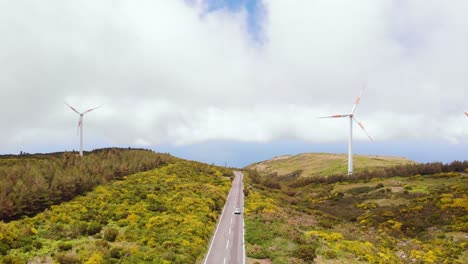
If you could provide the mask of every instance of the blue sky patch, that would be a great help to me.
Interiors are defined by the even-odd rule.
[[[247,10],[248,29],[250,34],[254,40],[261,42],[263,33],[262,28],[262,21],[265,13],[263,4],[261,0],[205,0],[208,5],[208,11],[210,12],[215,11],[221,9],[225,9],[229,10],[233,12],[238,12],[242,10]]]

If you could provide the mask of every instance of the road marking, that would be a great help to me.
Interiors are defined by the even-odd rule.
[[[229,247],[229,240],[227,240],[226,249]]]
[[[228,193],[228,195],[224,206],[223,207],[220,217],[219,217],[215,232],[213,237],[212,238],[208,252],[205,259],[204,264],[206,264],[208,260],[212,247],[218,231],[218,229],[221,223],[226,207],[231,196],[231,189]],[[231,219],[232,221],[232,218]]]
[[[226,262],[226,257],[224,257],[224,259],[223,263],[225,264]]]
[[[231,215],[231,219],[230,223],[232,224],[232,221],[233,219]]]

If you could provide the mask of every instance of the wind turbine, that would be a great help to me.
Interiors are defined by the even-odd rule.
[[[353,157],[352,146],[353,126],[353,120],[358,124],[361,129],[365,132],[368,138],[372,141],[373,141],[372,137],[368,134],[364,127],[362,123],[357,120],[354,115],[355,110],[359,103],[362,95],[363,89],[362,89],[360,93],[359,97],[357,97],[350,113],[348,114],[337,115],[321,117],[319,118],[349,118],[349,128],[348,149],[348,175],[352,175],[353,173]]]
[[[468,112],[464,112],[465,116],[468,117]]]
[[[78,123],[78,125],[77,136],[79,132],[80,134],[80,156],[83,156],[83,120],[84,114],[85,114],[94,110],[102,106],[100,106],[93,108],[87,110],[81,113],[67,103],[65,102],[66,105],[73,111],[80,115]]]

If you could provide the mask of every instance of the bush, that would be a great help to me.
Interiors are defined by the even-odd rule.
[[[61,264],[76,264],[81,263],[80,257],[75,253],[73,252],[69,252],[65,253],[60,253],[56,255],[56,260]]]
[[[43,245],[42,244],[40,241],[34,241],[33,243],[33,247],[37,249],[41,249]]]
[[[323,255],[325,258],[330,259],[334,259],[338,257],[338,255],[336,251],[328,250],[324,252]]]
[[[113,228],[109,228],[104,231],[104,239],[110,242],[114,242],[119,232],[117,229]]]
[[[71,250],[73,246],[72,245],[71,243],[63,242],[62,242],[58,244],[58,250],[61,251],[66,251]]]
[[[268,252],[265,248],[259,245],[252,245],[247,248],[247,256],[252,258],[259,259],[264,259],[269,257]]]
[[[107,241],[103,240],[96,240],[95,242],[95,246],[98,248],[106,249],[109,248],[109,243]]]
[[[95,221],[91,222],[88,226],[88,227],[87,231],[88,235],[92,235],[96,234],[100,232],[102,228],[101,224]]]
[[[21,236],[16,240],[11,243],[11,248],[19,248],[27,246],[32,244],[32,237],[28,236],[24,235],[26,236]]]
[[[168,210],[164,205],[157,203],[153,203],[149,205],[148,205],[147,209],[150,211],[155,212],[164,212]]]
[[[9,251],[10,247],[6,244],[0,241],[0,255],[7,255],[5,254]]]
[[[8,264],[23,264],[27,263],[26,261],[18,257],[12,256],[7,256],[2,259],[3,262],[1,263]]]
[[[364,193],[366,193],[374,189],[375,188],[373,188],[369,186],[358,186],[360,187],[356,187],[348,190],[348,192],[354,195],[358,195]]]
[[[307,245],[300,245],[294,252],[294,256],[303,260],[308,263],[312,262],[316,257],[316,253],[317,245],[315,244],[309,244]]]
[[[112,259],[113,258],[119,259],[122,255],[122,250],[121,248],[117,248],[115,247],[110,249],[109,253]]]
[[[272,179],[268,179],[263,182],[263,184],[264,186],[271,189],[281,189],[281,185],[278,180]]]
[[[88,226],[89,225],[85,222],[80,222],[78,225],[78,231],[80,235],[84,235],[87,234]]]

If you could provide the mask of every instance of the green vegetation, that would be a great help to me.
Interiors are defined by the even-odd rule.
[[[76,196],[92,190],[96,186],[114,180],[122,179],[126,175],[153,169],[173,162],[177,159],[167,154],[155,153],[149,150],[133,149],[121,149],[113,148],[96,150],[82,157],[72,153],[63,153],[14,156],[10,155],[0,156],[0,220],[8,221],[25,216],[32,216],[55,204],[70,200]]]
[[[382,169],[370,168],[350,177],[344,175],[307,177],[302,177],[301,167],[290,167],[290,174],[282,175],[265,170],[260,173],[249,169],[246,174],[247,190],[245,215],[246,219],[246,251],[253,264],[255,260],[268,259],[273,263],[468,263],[468,161],[460,162],[456,161],[450,164],[433,163],[427,164],[410,164]],[[426,172],[431,174],[418,174],[414,172]]]
[[[327,176],[337,174],[343,174],[347,172],[347,154],[308,153],[293,156],[281,156],[274,159],[253,164],[247,167],[249,169],[256,170],[262,173],[269,174],[285,175],[290,174],[300,169],[303,177],[316,176]],[[396,157],[370,156],[354,155],[354,168],[355,172],[360,172],[371,167],[372,169],[390,167],[397,165],[414,164],[414,162],[404,158]]]
[[[126,176],[120,180],[98,186],[83,196],[79,196],[68,202],[53,206],[31,218],[27,217],[7,223],[0,222],[0,263],[162,263],[196,263],[202,259],[231,185],[232,171],[227,169],[184,160],[173,160],[171,164],[149,171]]]

